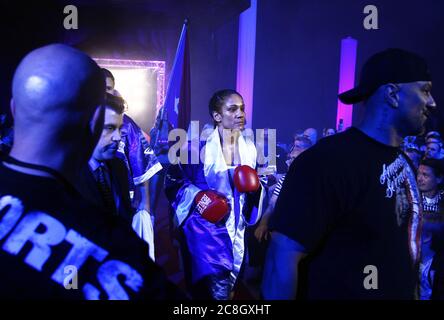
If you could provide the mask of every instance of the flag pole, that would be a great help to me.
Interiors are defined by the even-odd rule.
[[[164,130],[164,125],[167,125],[167,131],[169,127],[168,124],[168,114],[166,111],[165,104],[160,108],[158,116],[156,120],[155,127],[153,128],[155,131],[155,136],[154,143],[152,147],[156,154],[160,153],[162,147],[166,144],[165,141],[160,142],[159,139],[161,136],[163,128]],[[182,30],[181,32],[181,36],[179,42],[180,44],[183,34],[184,28],[187,28],[189,23],[189,19],[185,18],[183,22]],[[175,59],[175,61],[177,56],[177,52],[176,51]],[[167,96],[168,94],[168,88],[167,90]],[[174,64],[173,66],[172,70],[173,68],[174,70]],[[170,80],[171,82],[171,77]]]

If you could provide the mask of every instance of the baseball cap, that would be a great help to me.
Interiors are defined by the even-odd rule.
[[[418,81],[431,81],[431,77],[426,63],[424,59],[416,54],[402,49],[395,48],[391,48],[375,54],[367,60],[362,69],[359,85],[352,89],[339,94],[339,100],[345,104],[354,104],[365,100],[369,97],[382,85],[389,83],[406,83]]]

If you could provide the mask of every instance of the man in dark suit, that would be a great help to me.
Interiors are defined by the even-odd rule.
[[[122,136],[116,157],[120,158],[126,165],[128,176],[128,186],[130,194],[131,204],[135,210],[135,214],[132,220],[132,225],[135,232],[148,243],[150,251],[149,256],[154,262],[155,258],[154,227],[154,213],[151,209],[156,201],[157,197],[151,198],[151,192],[155,195],[156,183],[150,186],[150,180],[156,181],[161,178],[155,175],[163,168],[150,146],[145,134],[135,121],[126,114],[123,115]],[[106,82],[106,89],[108,93],[116,96],[121,97],[120,93],[115,89],[115,79],[112,73],[106,69],[102,69]]]
[[[124,102],[122,98],[108,94],[106,96],[104,124],[100,139],[95,148],[92,156],[88,163],[88,167],[84,170],[82,190],[89,199],[98,205],[107,209],[107,211],[123,218],[131,224],[134,213],[129,194],[129,185],[127,177],[128,173],[124,162],[116,157],[121,137],[121,131],[123,120]]]

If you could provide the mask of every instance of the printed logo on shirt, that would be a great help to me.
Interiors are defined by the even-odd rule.
[[[409,166],[403,156],[399,155],[394,162],[388,165],[383,164],[383,171],[380,177],[380,182],[382,185],[387,184],[386,195],[387,198],[391,198],[395,193],[403,184],[408,174],[407,170],[411,168]]]
[[[407,180],[415,180],[414,173],[405,159],[402,155],[399,155],[394,162],[388,165],[384,164],[381,176],[380,177],[380,182],[382,185],[386,184],[386,198],[391,198],[396,194],[396,210],[395,210],[398,226],[399,226],[407,222],[412,210],[413,190],[406,190],[410,187],[406,184]],[[416,187],[416,181],[413,181],[414,185],[410,186],[411,188]]]
[[[417,187],[415,174],[404,156],[401,154],[389,165],[383,164],[382,173],[380,176],[380,181],[381,185],[386,185],[386,198],[391,198],[396,194],[396,206],[395,210],[398,226],[408,224],[409,244],[411,256],[414,262],[418,261],[420,254],[420,228],[419,228],[421,216],[421,198]]]
[[[90,283],[85,283],[82,289],[85,298],[91,300],[101,299],[101,292],[105,292],[110,300],[126,300],[130,297],[119,282],[118,277],[125,277],[125,285],[135,293],[139,292],[143,284],[143,278],[136,270],[129,265],[119,260],[105,260],[109,253],[102,248],[72,229],[68,229],[58,220],[44,212],[38,211],[25,212],[22,202],[17,198],[8,195],[0,197],[0,241],[4,240],[1,250],[15,256],[19,254],[28,242],[33,246],[25,257],[23,262],[39,272],[43,272],[44,266],[57,246],[64,242],[71,244],[71,248],[64,259],[52,274],[48,281],[53,281],[64,287],[76,288],[78,275],[80,277],[83,264],[91,258],[101,263],[96,273],[96,278],[101,286],[101,290]],[[67,277],[68,270],[76,272]]]

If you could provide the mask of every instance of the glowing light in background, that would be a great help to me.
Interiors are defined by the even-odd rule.
[[[153,89],[149,80],[150,74],[147,69],[113,69],[112,72],[116,80],[115,90],[118,90],[128,103],[128,108],[127,113],[133,118],[142,118],[147,111],[147,105],[152,106],[154,101],[150,101],[151,98],[150,93]]]
[[[145,132],[149,132],[154,123],[157,112],[164,103],[165,99],[165,61],[134,60],[114,59],[106,59],[96,58],[95,60],[101,67],[106,68],[112,72],[115,78],[115,88],[128,103],[128,109],[126,112]]]
[[[340,61],[339,84],[339,93],[346,91],[354,87],[355,77],[356,60],[357,50],[357,40],[350,37],[341,40],[341,56]],[[353,106],[344,104],[338,99],[336,126],[337,129],[340,130],[342,119],[342,130],[344,130],[352,125]]]

